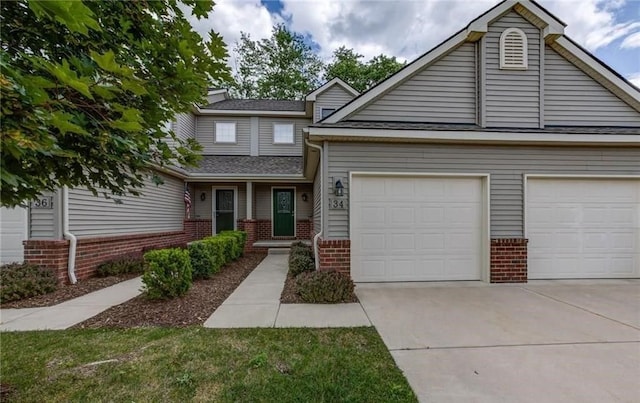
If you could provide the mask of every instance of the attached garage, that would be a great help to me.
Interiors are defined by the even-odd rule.
[[[453,280],[479,280],[483,278],[486,257],[483,252],[486,248],[488,205],[486,199],[488,180],[487,176],[436,176],[365,174],[353,174],[350,179],[350,206],[351,273],[354,280],[361,282],[438,281]]]
[[[526,177],[526,235],[529,240],[528,249],[528,279],[616,278],[640,278],[640,178],[574,178]]]
[[[0,263],[3,264],[15,262],[22,262],[24,258],[22,241],[27,239],[27,208],[10,208],[1,207],[0,212]]]

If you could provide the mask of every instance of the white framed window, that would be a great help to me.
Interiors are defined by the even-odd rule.
[[[216,143],[236,143],[236,122],[215,122],[215,132],[214,139]]]
[[[273,133],[273,140],[274,144],[294,144],[294,124],[290,123],[275,123]]]
[[[526,70],[528,66],[528,56],[527,58],[528,47],[526,34],[520,29],[516,28],[507,28],[502,34],[500,38],[500,69]]]
[[[323,119],[332,114],[337,109],[333,108],[322,108],[321,111],[321,119]]]

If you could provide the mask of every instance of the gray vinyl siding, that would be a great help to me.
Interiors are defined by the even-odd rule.
[[[203,147],[202,155],[250,155],[251,147],[251,117],[222,117],[198,116],[196,124],[196,139]],[[236,144],[214,143],[215,122],[236,122]]]
[[[272,220],[272,188],[289,188],[294,187],[296,190],[296,220],[302,220],[309,219],[313,213],[313,201],[312,186],[310,185],[262,184],[256,184],[255,189],[255,218],[262,220]],[[308,199],[306,202],[302,201],[302,194],[307,193]]]
[[[348,118],[348,120],[398,121],[450,123],[468,123],[472,124],[476,122],[476,94],[475,45],[471,43],[465,43],[442,58],[427,67],[406,81],[382,96]]]
[[[138,197],[131,195],[114,197],[123,202],[118,204],[112,199],[107,199],[102,195],[94,196],[90,190],[78,188],[69,190],[69,226],[71,232],[79,238],[102,236],[178,231],[183,229],[184,212],[183,181],[179,179],[164,175],[160,175],[165,182],[158,186],[149,178],[145,180],[145,187],[141,189],[142,195]]]
[[[316,122],[322,119],[321,111],[324,108],[338,109],[352,100],[354,96],[339,85],[334,85],[329,88],[316,97],[316,100],[314,106],[314,116],[313,121]]]
[[[225,188],[237,188],[238,192],[237,198],[238,210],[237,216],[239,220],[245,219],[247,210],[246,207],[246,183],[217,183],[213,184],[209,183],[207,184],[196,184],[194,187],[194,193],[192,197],[194,201],[193,213],[192,217],[198,219],[211,219],[214,200],[212,193],[212,187]],[[205,192],[205,200],[201,201],[201,194]],[[254,188],[254,195],[255,193],[255,186]]]
[[[189,113],[185,113],[183,114],[179,114],[176,119],[176,123],[174,129],[178,137],[183,140],[187,140],[189,138],[195,138],[196,118],[193,114]]]
[[[319,165],[316,171],[313,187],[313,228],[315,233],[318,233],[322,226],[321,219],[321,203],[322,199],[321,192],[321,188],[320,173],[323,166]]]
[[[640,126],[640,113],[632,108],[548,46],[545,46],[544,108],[545,120],[545,125],[598,126]]]
[[[53,197],[52,209],[41,209],[29,208],[29,239],[61,239],[61,217],[59,217],[60,205],[60,194],[53,192],[45,192],[41,195],[44,197]]]
[[[344,198],[349,199],[349,171],[437,173],[475,173],[490,174],[491,238],[523,237],[523,174],[640,175],[640,148],[538,147],[482,146],[461,145],[329,143],[329,177],[344,177]],[[328,210],[328,238],[347,238],[349,234],[348,210]]]
[[[270,156],[302,156],[303,144],[303,129],[311,124],[311,119],[273,118],[259,117],[259,155]],[[274,144],[273,140],[274,126],[275,123],[294,124],[294,144]]]
[[[511,11],[490,25],[485,37],[486,55],[486,127],[540,127],[540,30],[515,12]],[[508,28],[519,28],[526,34],[528,43],[528,70],[500,70],[500,35]]]

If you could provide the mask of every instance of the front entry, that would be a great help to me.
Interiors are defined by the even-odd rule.
[[[215,233],[217,234],[222,231],[235,229],[235,189],[214,189],[215,195],[215,203],[214,208],[215,214],[214,223]]]
[[[273,236],[286,236],[291,237],[295,236],[295,206],[294,189],[273,189]]]

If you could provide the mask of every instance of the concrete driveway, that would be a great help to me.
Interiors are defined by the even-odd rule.
[[[358,284],[356,291],[362,306],[421,401],[428,402],[468,401],[479,402],[640,402],[640,280],[613,280],[609,281],[537,281],[524,285],[490,285],[482,283],[426,283]]]

